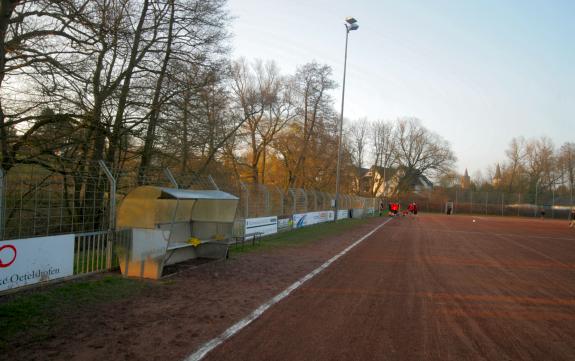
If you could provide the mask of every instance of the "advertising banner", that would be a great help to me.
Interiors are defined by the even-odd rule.
[[[257,232],[261,232],[265,235],[269,235],[274,234],[278,232],[278,221],[277,216],[268,216],[270,217],[249,218],[245,220],[245,234]]]
[[[291,228],[291,218],[280,218],[282,219],[278,219],[278,224],[277,222],[278,227],[278,231],[287,230],[290,228]]]
[[[338,210],[338,214],[337,218],[338,220],[345,219],[349,218],[349,210],[345,209],[346,210]]]
[[[300,214],[293,214],[293,223],[295,228],[300,228],[302,227],[325,222],[332,221],[334,220],[334,211],[321,211],[317,212],[311,212]]]
[[[363,208],[352,209],[352,218],[363,218],[365,214],[365,212]]]
[[[12,240],[4,241],[0,241],[0,291],[47,281],[54,279],[73,275],[74,245],[74,241],[75,235],[71,234],[63,235]]]

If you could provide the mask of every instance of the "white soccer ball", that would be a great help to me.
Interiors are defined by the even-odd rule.
[[[474,218],[472,222],[475,223],[476,221]]]

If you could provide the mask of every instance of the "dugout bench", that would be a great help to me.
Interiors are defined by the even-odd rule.
[[[163,267],[195,258],[205,258],[218,259],[227,257],[232,238],[233,224],[239,199],[235,196],[218,190],[187,190],[148,186],[141,186],[130,192],[121,203],[118,210],[117,225],[120,230],[124,230],[125,238],[115,241],[121,271],[124,276],[158,279],[162,276]]]

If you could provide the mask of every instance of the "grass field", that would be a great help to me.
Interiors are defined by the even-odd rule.
[[[247,241],[243,247],[240,245],[230,247],[230,253],[231,255],[257,251],[276,247],[295,246],[303,244],[322,237],[327,237],[335,235],[365,223],[368,219],[346,219],[333,223],[334,222],[313,225],[288,231],[265,237],[259,242],[253,245],[251,241]]]

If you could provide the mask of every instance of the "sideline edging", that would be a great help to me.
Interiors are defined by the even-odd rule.
[[[215,348],[233,336],[258,318],[271,307],[281,301],[295,290],[331,265],[334,262],[343,256],[356,246],[365,240],[390,221],[393,218],[390,218],[369,232],[321,265],[294,283],[277,295],[260,306],[246,317],[231,326],[221,334],[203,345],[196,351],[184,359],[184,361],[199,361]]]

